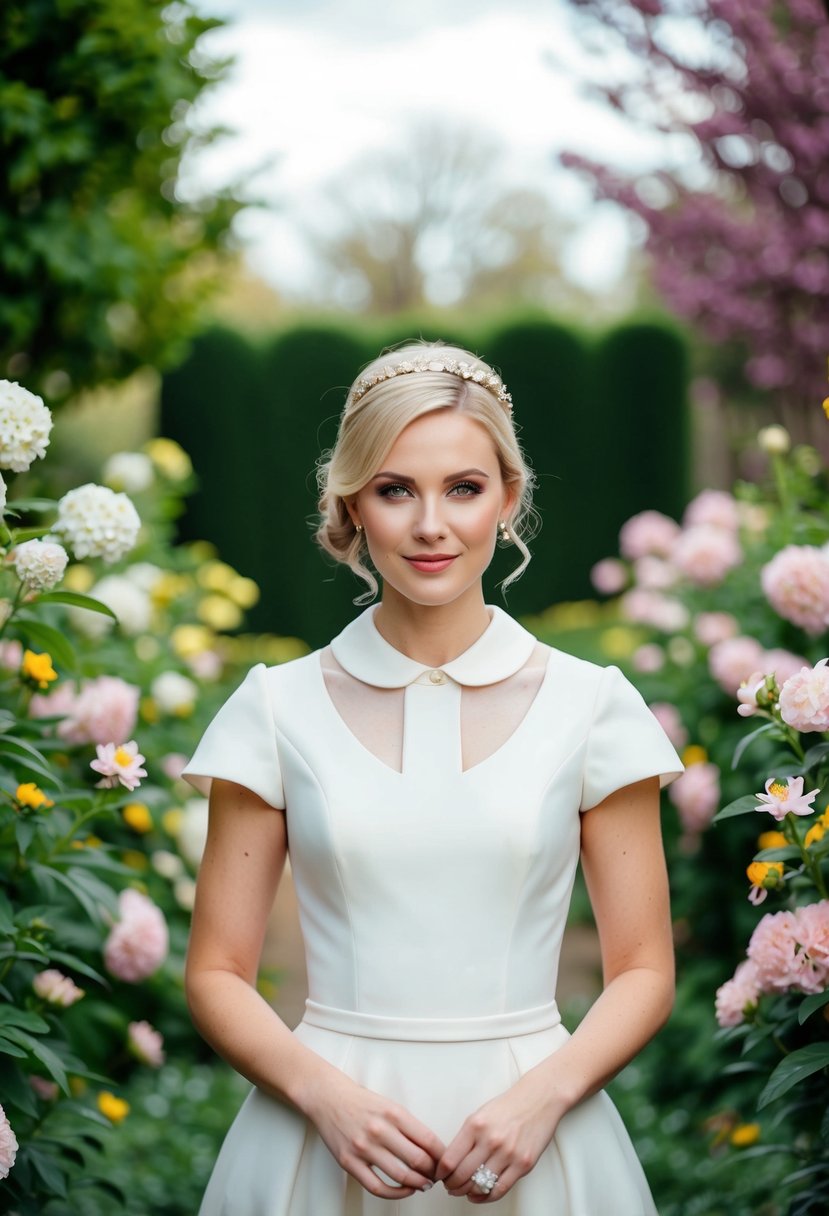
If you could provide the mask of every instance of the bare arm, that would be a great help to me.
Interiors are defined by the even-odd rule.
[[[600,937],[605,989],[567,1043],[523,1076],[514,1086],[471,1116],[447,1149],[436,1173],[454,1195],[466,1194],[473,1203],[485,1201],[471,1189],[470,1174],[482,1160],[501,1176],[489,1199],[498,1199],[524,1174],[530,1171],[551,1139],[561,1118],[577,1103],[596,1092],[632,1058],[667,1020],[673,1003],[674,965],[668,882],[660,830],[658,781],[655,777],[621,788],[582,816],[582,864]]]
[[[444,1145],[402,1108],[363,1088],[298,1040],[255,988],[267,921],[287,856],[286,817],[244,786],[217,777],[211,785],[208,836],[199,871],[185,975],[185,990],[192,1018],[197,1029],[222,1057],[261,1090],[292,1105],[314,1122],[334,1157],[369,1191],[384,1198],[402,1198],[428,1183]],[[403,1186],[388,1187],[370,1167],[376,1164]]]

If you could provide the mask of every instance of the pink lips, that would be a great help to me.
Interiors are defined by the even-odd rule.
[[[455,559],[455,555],[436,555],[432,557],[425,556],[406,559],[412,567],[420,571],[430,573],[436,573],[445,570]]]

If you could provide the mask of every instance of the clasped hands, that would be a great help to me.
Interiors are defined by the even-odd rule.
[[[470,1115],[448,1145],[403,1107],[344,1077],[333,1102],[329,1102],[313,1118],[325,1143],[340,1165],[370,1193],[385,1199],[402,1199],[442,1183],[451,1196],[465,1197],[474,1204],[501,1199],[521,1177],[530,1172],[552,1137],[562,1113],[546,1087],[530,1073]],[[483,1163],[499,1177],[490,1194],[481,1193],[471,1180],[476,1169]],[[395,1186],[385,1180],[375,1171],[380,1170]]]

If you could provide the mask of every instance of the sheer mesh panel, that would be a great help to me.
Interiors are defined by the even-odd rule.
[[[461,735],[464,772],[487,759],[503,746],[521,725],[540,688],[546,669],[551,648],[538,642],[527,663],[511,677],[497,683],[483,686],[463,686],[461,698]],[[330,648],[326,647],[320,658],[326,687],[334,707],[358,742],[380,761],[397,772],[402,772],[405,689],[382,689],[355,679],[338,664]],[[440,687],[433,694],[441,696]]]

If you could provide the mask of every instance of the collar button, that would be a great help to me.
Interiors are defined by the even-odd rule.
[[[432,684],[437,685],[445,683],[446,677],[442,671],[438,670],[432,670],[429,674],[429,679]]]

